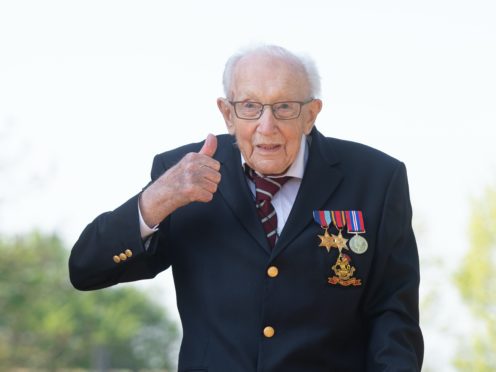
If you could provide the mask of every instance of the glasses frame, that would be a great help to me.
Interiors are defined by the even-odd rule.
[[[281,101],[270,104],[264,104],[260,102],[247,100],[243,101],[228,101],[234,108],[235,114],[238,119],[245,120],[258,120],[263,114],[266,106],[270,106],[272,113],[277,120],[292,120],[297,119],[301,115],[302,107],[307,104],[315,100],[315,98],[311,98],[306,101]],[[244,103],[249,102],[262,105],[259,115],[257,117],[249,118],[239,116],[236,108],[236,104],[240,103]],[[282,103],[299,103],[299,110],[297,115],[293,117],[287,118],[281,118],[277,116],[273,106]]]

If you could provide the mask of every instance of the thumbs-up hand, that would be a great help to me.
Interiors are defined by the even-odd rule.
[[[199,154],[208,155],[206,156],[213,157],[217,148],[217,137],[209,133],[202,147],[199,152]]]
[[[174,166],[169,169],[146,189],[142,194],[140,200],[140,210],[146,224],[151,227],[158,224],[175,210],[192,202],[207,202],[211,201],[221,179],[220,168],[220,163],[216,160],[213,157],[217,149],[217,137],[209,133],[202,147],[198,153],[188,153]]]

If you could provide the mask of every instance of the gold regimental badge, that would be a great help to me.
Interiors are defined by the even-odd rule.
[[[345,286],[361,286],[361,280],[353,277],[355,271],[355,267],[351,266],[351,259],[348,255],[344,254],[339,254],[338,258],[335,264],[331,268],[336,275],[328,278],[328,282],[329,284]]]

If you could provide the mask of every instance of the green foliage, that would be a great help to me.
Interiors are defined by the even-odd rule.
[[[171,359],[178,333],[174,323],[167,318],[164,309],[150,300],[144,293],[129,287],[114,288],[91,292],[77,292],[69,283],[67,266],[68,252],[56,236],[45,236],[34,233],[28,236],[10,239],[0,239],[0,371],[19,367],[51,370],[71,368],[95,368],[100,365],[135,370],[146,368],[155,369],[171,368]]]
[[[461,267],[455,277],[456,283],[464,300],[468,305],[477,319],[480,323],[480,329],[476,327],[473,333],[473,338],[469,341],[469,345],[463,345],[463,349],[455,364],[460,371],[475,371],[479,372],[496,371],[496,189],[487,190],[482,199],[475,202],[470,221],[470,247]]]

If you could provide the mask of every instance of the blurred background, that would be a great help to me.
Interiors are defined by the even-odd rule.
[[[223,0],[170,2],[160,1],[54,1],[2,0],[0,10],[0,370],[54,370],[81,369],[175,370],[180,329],[170,271],[152,280],[92,293],[75,292],[67,281],[67,259],[69,251],[83,229],[99,213],[116,208],[148,183],[153,155],[183,144],[204,139],[208,133],[225,133],[224,124],[215,102],[222,93],[221,77],[225,60],[241,47],[258,42],[275,43],[315,58],[322,78],[324,108],[316,124],[323,134],[369,144],[407,163],[421,265],[421,320],[426,346],[424,371],[496,371],[496,64],[496,3],[491,0],[344,1],[284,0],[240,2]]]

